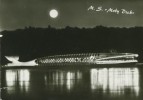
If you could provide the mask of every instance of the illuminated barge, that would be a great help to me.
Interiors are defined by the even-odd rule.
[[[18,57],[10,57],[6,56],[7,59],[13,63],[10,63],[5,66],[29,66],[42,65],[65,64],[96,64],[100,65],[109,64],[124,64],[129,63],[129,64],[133,63],[137,63],[139,61],[136,59],[138,56],[138,54],[128,53],[83,53],[81,54],[73,54],[59,55],[49,56],[35,59],[31,61],[26,62],[22,62],[18,61]]]
[[[79,63],[94,64],[117,64],[132,63],[136,63],[138,62],[136,58],[138,57],[138,54],[128,53],[85,53],[81,54],[75,54],[59,55],[51,56],[40,58],[39,58],[35,61],[39,64],[51,64],[55,63],[53,64],[60,63]]]

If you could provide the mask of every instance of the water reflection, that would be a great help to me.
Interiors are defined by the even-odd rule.
[[[14,90],[16,88],[13,88],[13,87],[18,85],[19,87],[17,88],[20,88],[21,92],[23,89],[26,93],[27,92],[29,87],[30,73],[28,70],[6,70],[6,86],[10,88],[8,88],[9,90],[9,92]]]
[[[79,83],[82,78],[82,73],[79,71],[69,71],[59,70],[55,70],[57,71],[47,72],[49,73],[44,76],[45,81],[45,85],[48,86],[50,85],[52,87],[53,85],[53,88],[56,86],[60,88],[65,88],[66,85],[66,90],[70,91],[75,85]]]
[[[16,72],[11,70],[7,70],[6,73],[6,80],[7,86],[13,86],[15,83],[17,79],[17,74],[16,76],[17,73]]]
[[[62,69],[58,68],[60,69],[49,69],[45,70],[29,69],[25,70],[25,69],[18,70],[20,69],[12,70],[5,70],[4,77],[4,87],[7,86],[3,93],[3,98],[15,98],[18,94],[19,98],[21,98],[25,97],[26,98],[30,98],[34,95],[35,96],[39,96],[39,98],[46,97],[54,96],[59,96],[64,95],[62,96],[76,95],[83,96],[87,96],[87,98],[91,97],[91,100],[93,100],[99,95],[103,95],[101,96],[105,98],[120,97],[128,96],[133,97],[139,97],[141,93],[141,91],[139,85],[139,69],[137,68],[95,68],[89,69],[91,68],[83,69]],[[19,100],[21,99],[17,99],[15,100]],[[16,99],[11,99],[14,100]],[[33,99],[36,100],[38,99]]]
[[[20,70],[18,73],[19,79],[18,79],[20,83],[20,86],[22,90],[28,91],[29,87],[30,74],[28,70]]]
[[[134,93],[137,97],[139,94],[139,70],[136,68],[112,68],[106,69],[108,68],[105,68],[101,69],[91,69],[90,74],[91,72],[91,86],[92,92],[98,91],[102,91],[106,93],[108,93],[108,92],[112,95],[122,95],[126,93],[126,92],[130,93]]]

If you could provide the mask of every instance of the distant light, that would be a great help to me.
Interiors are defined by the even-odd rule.
[[[0,35],[0,37],[3,37],[3,35]]]
[[[50,10],[49,14],[51,18],[56,18],[58,15],[58,11],[54,9]]]

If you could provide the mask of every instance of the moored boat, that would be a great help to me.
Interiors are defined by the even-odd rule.
[[[70,64],[90,64],[101,65],[120,64],[129,64],[136,63],[139,61],[136,59],[138,56],[138,54],[128,53],[82,53],[80,54],[73,54],[59,55],[49,56],[35,59],[31,61],[26,62],[22,62],[18,61],[19,59],[19,57],[4,56],[8,59],[8,60],[12,62],[13,63],[9,63],[6,65],[4,66],[29,66],[46,65],[53,65]]]

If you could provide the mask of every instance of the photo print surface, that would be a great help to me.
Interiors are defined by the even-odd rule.
[[[93,100],[97,99],[108,100],[142,100],[143,83],[143,38],[143,11],[142,13],[143,5],[143,0],[0,0],[0,73],[0,100],[74,100]]]

